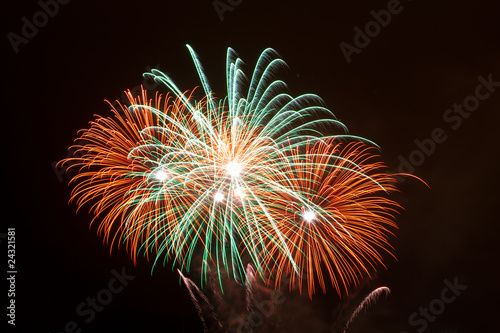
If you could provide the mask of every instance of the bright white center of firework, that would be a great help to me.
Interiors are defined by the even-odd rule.
[[[167,172],[163,171],[164,170],[160,170],[155,173],[155,178],[160,181],[165,181],[168,177],[168,176]]]
[[[224,200],[224,195],[222,193],[218,192],[214,195],[214,199],[216,202],[220,202]]]
[[[240,186],[238,187],[234,190],[236,196],[240,197],[241,198],[245,197],[244,188]]]
[[[242,165],[236,162],[231,162],[226,166],[226,170],[228,174],[234,177],[238,177],[240,174],[242,170]]]
[[[310,223],[311,222],[315,219],[316,219],[316,214],[312,211],[305,211],[302,216],[305,221]]]

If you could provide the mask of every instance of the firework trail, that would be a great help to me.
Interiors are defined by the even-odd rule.
[[[251,265],[252,264],[248,264],[247,267],[246,273],[246,277],[247,277],[245,285],[246,295],[246,301],[247,309],[248,313],[251,313],[253,308],[254,300],[254,289],[255,271]]]
[[[215,299],[215,300],[219,306],[220,305],[224,303],[223,298],[221,294],[221,289],[217,287],[214,281],[211,269],[210,270],[210,266],[207,266],[208,280],[208,284],[214,295]]]
[[[195,284],[193,281],[185,277],[179,269],[178,272],[188,291],[190,295],[192,301],[195,307],[202,322],[203,327],[205,332],[208,332],[208,329],[202,308],[195,294],[196,293],[205,303],[209,308],[210,312],[220,328],[222,328],[222,324],[219,319],[218,319],[213,307],[208,299]]]
[[[365,311],[371,306],[376,303],[378,299],[379,299],[383,296],[387,297],[390,293],[390,289],[386,287],[379,287],[371,292],[360,304],[355,310],[348,320],[342,333],[346,333],[348,329],[350,324],[356,319],[358,315]]]
[[[367,139],[347,134],[347,129],[315,94],[306,94],[295,97],[288,95],[284,81],[275,78],[276,73],[287,66],[272,48],[263,50],[250,77],[244,74],[242,61],[230,47],[227,52],[226,71],[227,96],[218,100],[210,86],[196,53],[188,46],[201,83],[202,97],[196,101],[196,90],[182,91],[169,76],[157,70],[144,74],[167,87],[170,92],[165,96],[158,92],[152,96],[143,90],[139,97],[128,92],[129,105],[112,106],[113,117],[99,117],[81,132],[74,149],[75,157],[63,160],[80,171],[70,181],[75,184],[71,197],[78,207],[88,206],[94,217],[91,224],[99,221],[98,231],[112,247],[125,247],[135,262],[139,255],[145,255],[153,264],[169,262],[181,272],[191,272],[194,256],[200,257],[201,287],[207,284],[207,273],[212,266],[221,287],[224,274],[243,284],[258,276],[268,283],[278,285],[284,276],[291,275],[291,287],[305,285],[310,296],[314,293],[316,282],[325,293],[328,278],[340,296],[382,263],[382,254],[391,250],[389,242],[394,216],[399,206],[386,196],[395,190],[395,179],[387,174],[376,152],[376,145]]]

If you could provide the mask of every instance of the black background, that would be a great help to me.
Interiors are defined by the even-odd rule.
[[[341,42],[353,43],[355,25],[361,27],[373,19],[369,11],[385,9],[388,1],[243,1],[220,20],[211,1],[76,1],[60,6],[59,12],[15,53],[6,35],[10,32],[21,34],[23,15],[30,20],[40,7],[35,0],[4,3],[2,10],[3,51],[2,74],[2,132],[3,234],[7,227],[17,227],[17,322],[14,332],[62,332],[67,321],[76,321],[84,332],[199,332],[203,329],[185,287],[180,285],[177,273],[168,267],[150,272],[151,265],[142,259],[136,268],[123,250],[109,255],[109,249],[96,234],[96,226],[89,230],[91,216],[69,204],[68,174],[60,183],[51,163],[66,157],[66,147],[96,114],[110,115],[105,99],[119,99],[123,90],[140,85],[146,66],[157,67],[170,74],[182,90],[200,85],[185,44],[190,44],[197,52],[216,91],[224,95],[226,48],[233,47],[251,69],[261,51],[268,46],[277,50],[291,68],[285,77],[292,94],[317,93],[354,134],[368,138],[380,144],[383,156],[392,171],[398,170],[400,154],[406,158],[416,147],[414,141],[429,138],[434,128],[442,128],[448,137],[413,173],[429,183],[431,190],[413,179],[403,183],[398,199],[406,209],[398,219],[400,228],[394,241],[397,260],[387,259],[387,270],[382,269],[375,284],[390,286],[392,294],[359,319],[352,332],[417,332],[408,322],[409,315],[439,296],[445,279],[469,286],[434,322],[430,322],[425,332],[493,332],[498,325],[498,202],[498,133],[500,97],[499,88],[455,130],[442,119],[445,111],[474,93],[480,75],[500,81],[499,8],[494,1],[401,1],[403,10],[348,63],[339,46]],[[74,312],[77,305],[107,287],[114,269],[120,272],[123,267],[136,278],[88,325]]]

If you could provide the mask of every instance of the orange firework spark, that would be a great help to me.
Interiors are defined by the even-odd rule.
[[[187,191],[172,189],[168,198],[162,195],[159,184],[169,173],[161,168],[161,146],[177,139],[168,131],[156,132],[154,137],[146,130],[159,126],[165,126],[165,120],[157,110],[162,110],[164,115],[169,115],[173,120],[187,118],[184,101],[180,98],[174,100],[169,97],[163,98],[160,94],[156,94],[155,100],[149,99],[144,89],[141,96],[134,97],[128,90],[127,94],[131,107],[119,104],[118,108],[112,107],[114,118],[100,117],[90,123],[90,129],[82,130],[78,141],[84,143],[73,146],[76,157],[63,160],[62,163],[69,162],[70,167],[78,168],[79,173],[70,180],[76,184],[72,191],[71,200],[76,202],[78,209],[87,204],[92,204],[90,210],[95,216],[92,223],[102,216],[97,233],[105,235],[104,240],[119,247],[123,241],[135,262],[139,251],[147,249],[157,253],[161,238],[170,234],[164,230],[170,228],[191,202],[190,195]],[[161,144],[145,146],[143,150],[136,149],[154,140]],[[143,251],[149,257],[151,251]],[[153,219],[158,223],[148,223]]]
[[[349,294],[348,286],[359,283],[361,277],[365,274],[369,275],[378,262],[383,265],[380,251],[387,252],[390,247],[388,239],[396,225],[393,221],[399,205],[387,198],[387,194],[394,191],[396,182],[394,178],[383,171],[384,165],[379,161],[374,148],[360,142],[348,143],[338,142],[333,138],[328,140],[306,145],[304,153],[298,148],[292,151],[287,171],[293,190],[288,193],[282,192],[270,192],[265,205],[267,214],[274,216],[279,232],[283,234],[292,257],[283,254],[281,243],[272,237],[266,243],[262,258],[266,266],[272,266],[273,278],[278,286],[283,277],[290,275],[290,288],[297,284],[302,292],[303,281],[307,281],[308,292],[311,298],[317,282],[326,293],[325,272],[340,295],[342,290]]]

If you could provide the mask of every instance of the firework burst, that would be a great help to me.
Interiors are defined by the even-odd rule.
[[[292,252],[290,257],[281,250],[281,244],[272,232],[267,233],[273,237],[266,241],[266,251],[262,252],[266,266],[270,266],[276,274],[273,278],[278,285],[283,276],[290,276],[290,288],[298,284],[300,291],[307,281],[308,292],[312,297],[316,281],[326,293],[325,275],[329,278],[338,293],[349,293],[348,286],[358,284],[362,276],[370,275],[377,264],[383,264],[381,252],[390,248],[388,237],[396,226],[393,220],[398,205],[384,196],[385,192],[395,191],[395,179],[383,172],[384,167],[374,149],[361,142],[338,143],[334,137],[303,147],[298,147],[289,153],[289,164],[283,172],[289,175],[292,189],[289,193],[273,192],[264,199],[267,212],[277,224],[278,232],[286,241],[286,247]],[[295,267],[299,267],[299,274],[294,274]]]
[[[226,72],[227,94],[223,99],[215,98],[196,54],[188,45],[204,92],[198,101],[193,98],[196,91],[181,91],[169,76],[157,70],[144,74],[168,87],[169,94],[151,96],[145,91],[138,97],[128,92],[129,104],[112,107],[113,117],[99,117],[81,132],[74,149],[76,157],[65,160],[80,171],[71,181],[75,184],[71,198],[80,207],[87,205],[99,224],[98,231],[111,246],[125,246],[134,260],[143,254],[154,262],[170,262],[185,273],[192,269],[194,255],[200,256],[201,284],[206,284],[206,273],[211,266],[221,279],[224,272],[240,281],[245,281],[247,263],[253,263],[256,274],[269,283],[279,283],[283,276],[291,275],[292,282],[301,286],[306,279],[310,296],[315,291],[315,280],[325,292],[327,275],[339,294],[382,262],[381,254],[390,248],[388,241],[397,204],[387,198],[385,194],[394,191],[394,178],[384,173],[373,142],[347,134],[347,129],[324,105],[318,96],[310,94],[293,97],[287,93],[285,82],[275,78],[276,72],[286,66],[273,49],[266,49],[259,58],[251,76],[247,78],[242,69],[242,62],[229,47],[227,54]]]

